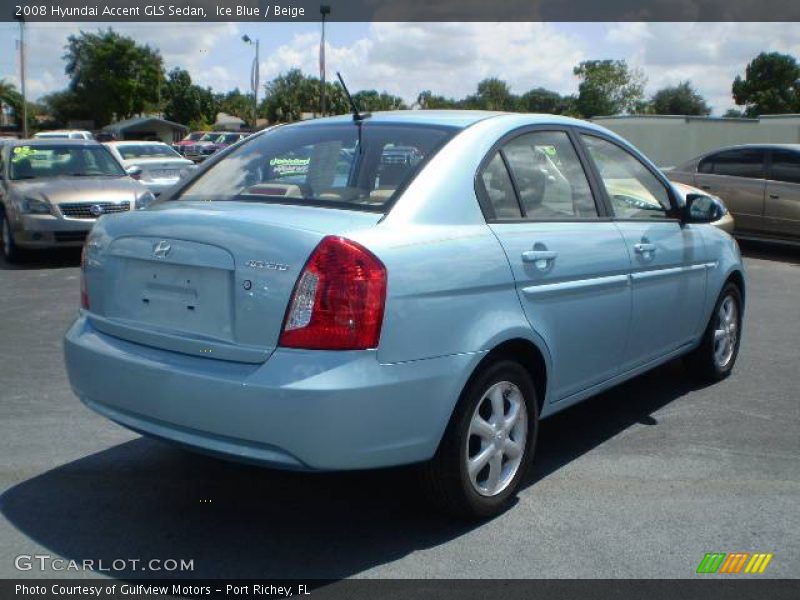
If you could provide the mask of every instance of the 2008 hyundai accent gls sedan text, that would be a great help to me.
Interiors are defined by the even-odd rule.
[[[486,517],[506,508],[531,461],[540,419],[682,354],[696,374],[712,381],[729,375],[737,356],[745,297],[743,264],[733,238],[711,225],[720,204],[701,194],[681,196],[651,163],[617,136],[592,124],[560,117],[449,111],[410,111],[351,117],[337,117],[277,127],[223,152],[163,199],[144,210],[101,218],[84,248],[81,312],[64,339],[71,387],[88,407],[131,429],[201,451],[285,469],[342,470],[419,463],[425,489],[451,513]]]

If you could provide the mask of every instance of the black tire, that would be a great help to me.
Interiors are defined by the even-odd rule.
[[[685,357],[685,362],[691,374],[700,383],[712,383],[724,379],[730,375],[737,359],[741,337],[743,310],[743,303],[740,288],[735,284],[730,282],[725,285],[718,298],[699,346]],[[723,304],[729,299],[734,303],[736,312],[735,317],[735,336],[729,358],[722,363],[715,354],[715,341],[717,328],[726,329],[721,322],[720,311]]]
[[[429,499],[439,508],[449,515],[469,519],[481,519],[495,516],[509,507],[532,461],[538,430],[538,405],[535,387],[530,375],[519,363],[503,357],[482,368],[467,384],[456,407],[434,458],[422,467],[422,479]],[[512,393],[518,406],[522,405],[516,391],[521,393],[525,409],[526,427],[519,421],[518,432],[526,431],[525,441],[516,471],[495,495],[483,495],[476,490],[478,484],[471,481],[467,468],[468,452],[478,442],[478,453],[489,449],[477,435],[470,435],[470,427],[477,410],[484,409],[487,401],[492,406],[485,393],[493,389],[500,389],[502,393],[503,413],[511,414],[513,404],[507,399]],[[502,441],[515,441],[515,434],[513,430],[503,435]],[[514,461],[505,462],[505,455],[500,459],[501,471]],[[514,470],[511,466],[508,475]]]
[[[7,221],[4,210],[0,206],[0,248],[6,261],[9,263],[17,263],[22,257],[22,252],[16,244],[13,237],[13,234]]]

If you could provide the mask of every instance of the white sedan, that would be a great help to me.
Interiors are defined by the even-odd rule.
[[[105,144],[132,177],[138,180],[143,184],[155,195],[159,195],[197,168],[192,161],[184,158],[165,143],[148,141],[114,141]]]

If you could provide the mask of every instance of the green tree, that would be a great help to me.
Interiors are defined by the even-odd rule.
[[[701,95],[693,89],[689,81],[684,81],[675,86],[662,88],[653,95],[650,101],[651,114],[668,115],[710,115],[711,109]]]
[[[630,69],[624,60],[592,60],[582,62],[574,68],[573,72],[580,80],[579,91],[575,107],[580,114],[587,118],[600,115],[613,115],[632,111],[643,97],[643,91],[645,79],[641,71]]]
[[[66,89],[61,91],[53,92],[41,98],[40,102],[45,107],[45,112],[53,118],[53,127],[67,127],[70,120],[77,120],[92,119],[91,109],[83,104],[78,95],[70,89]]]
[[[466,108],[485,110],[508,111],[514,111],[518,110],[518,97],[511,93],[509,86],[506,82],[497,78],[488,78],[479,82],[477,88],[476,93],[465,98],[459,103]]]
[[[129,118],[139,113],[158,108],[161,103],[161,93],[164,82],[163,60],[158,51],[136,43],[134,39],[120,35],[110,29],[96,33],[83,32],[69,37],[64,58],[66,62],[65,72],[70,78],[69,88],[81,104],[94,120],[97,127],[107,124],[114,118],[120,119]]]
[[[317,78],[303,75],[299,69],[293,69],[279,76],[265,84],[265,97],[259,108],[259,114],[265,117],[271,122],[290,122],[300,120],[303,113],[319,114],[322,88],[321,81]],[[339,84],[326,82],[327,114],[342,114],[351,111],[343,91]]]
[[[730,108],[723,115],[723,117],[728,118],[742,118],[745,116],[744,114],[741,110]]]
[[[379,93],[375,90],[363,90],[353,94],[353,98],[360,110],[368,112],[375,111],[384,111],[408,109],[402,98],[390,94],[386,92]]]
[[[439,95],[435,95],[429,90],[424,90],[417,96],[417,105],[422,109],[452,109],[460,107],[460,101]]]
[[[169,72],[164,90],[164,112],[165,118],[183,124],[200,125],[200,129],[204,123],[213,123],[220,106],[215,96],[210,88],[203,88],[192,83],[190,75],[187,71],[176,67]]]
[[[253,95],[249,93],[243,93],[237,88],[224,94],[218,94],[216,98],[219,111],[235,116],[244,120],[249,123],[252,121],[253,111]]]
[[[745,107],[745,115],[751,117],[767,114],[794,113],[800,112],[800,66],[793,56],[776,52],[768,53],[762,52],[747,65],[744,79],[738,74],[732,85],[732,95],[737,105]]]
[[[519,109],[525,112],[553,114],[564,114],[569,111],[570,105],[574,102],[574,98],[569,96],[563,97],[557,92],[538,87],[530,90],[522,95],[519,100]]]

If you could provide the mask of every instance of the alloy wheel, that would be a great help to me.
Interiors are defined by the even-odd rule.
[[[475,408],[470,424],[465,456],[467,473],[474,490],[482,496],[494,496],[504,491],[514,478],[521,466],[526,445],[528,430],[528,418],[525,400],[521,391],[514,383],[504,381],[493,384],[483,395]]]
[[[718,309],[714,333],[713,349],[715,366],[721,369],[727,367],[734,354],[738,337],[738,309],[736,301],[731,295],[725,297]]]

